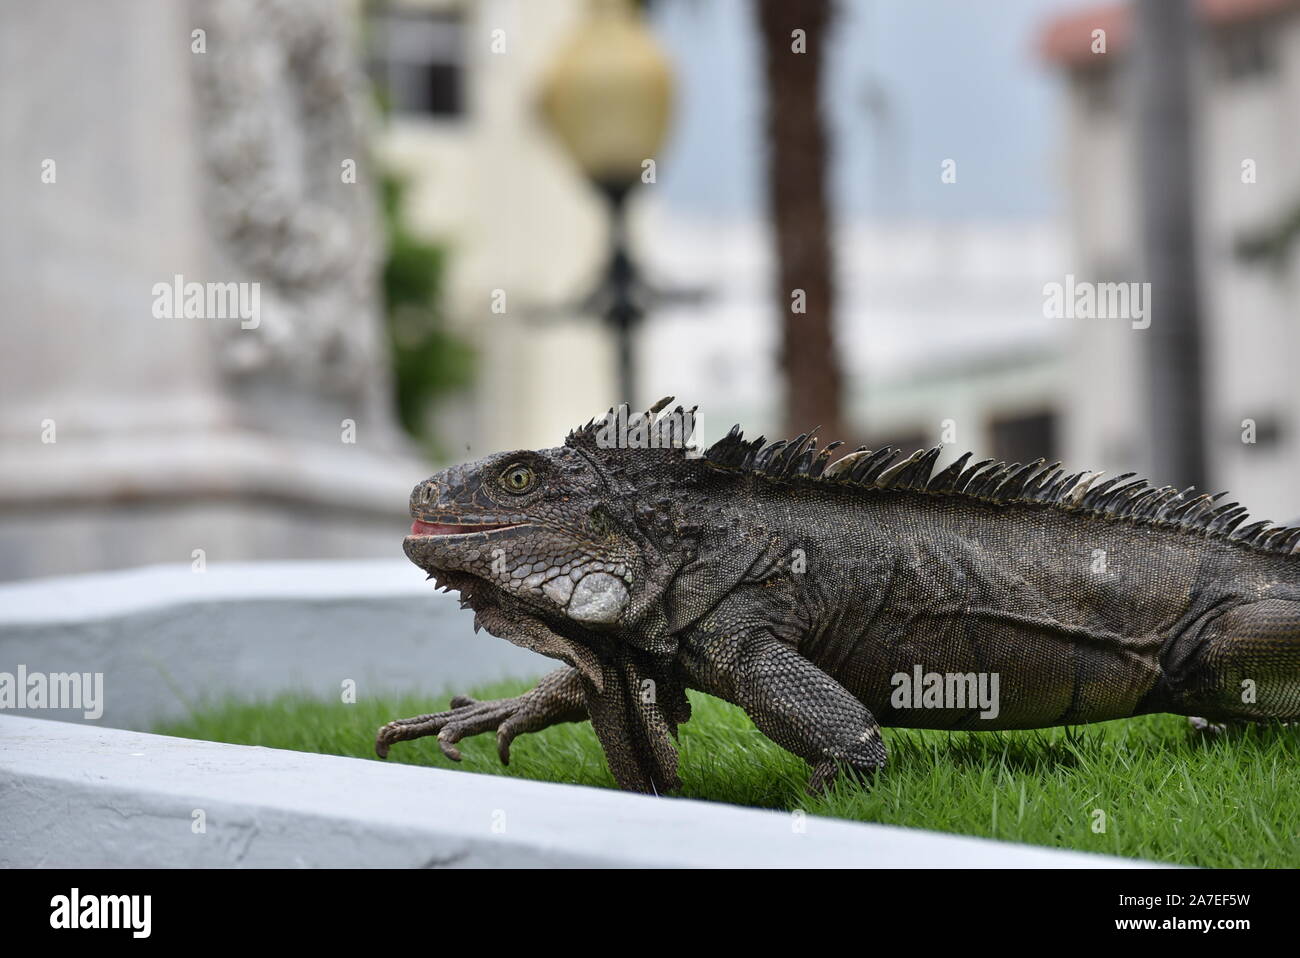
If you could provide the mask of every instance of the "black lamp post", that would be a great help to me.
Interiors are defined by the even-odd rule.
[[[581,170],[607,200],[610,213],[610,253],[603,279],[591,300],[617,341],[619,387],[623,400],[635,404],[633,334],[644,313],[645,291],[629,250],[626,219],[627,195],[643,178],[663,140],[668,125],[672,98],[670,65],[630,0],[592,0],[591,12],[565,46],[543,85],[542,103],[545,116]]]
[[[610,256],[599,296],[603,293],[608,300],[602,313],[607,324],[616,337],[618,380],[622,398],[629,403],[635,403],[636,385],[633,357],[633,332],[645,313],[639,292],[640,278],[630,254],[627,235],[626,208],[627,188],[612,184],[602,184],[601,188],[608,200],[610,212]]]

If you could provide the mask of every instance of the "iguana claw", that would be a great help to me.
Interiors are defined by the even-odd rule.
[[[517,735],[542,729],[559,722],[584,720],[588,717],[577,672],[572,669],[561,669],[543,678],[535,688],[518,697],[480,702],[469,697],[459,695],[452,698],[448,710],[392,721],[378,729],[375,745],[377,757],[386,758],[393,743],[434,735],[443,754],[454,762],[463,759],[455,744],[467,736],[495,730],[497,734],[497,751],[502,764],[508,765],[510,745]]]

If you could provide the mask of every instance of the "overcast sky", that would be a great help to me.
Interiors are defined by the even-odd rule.
[[[839,0],[826,88],[833,133],[835,209],[841,218],[886,216],[931,220],[1043,219],[1061,212],[1060,172],[1052,166],[1061,149],[1060,79],[1038,56],[1038,36],[1044,22],[1062,10],[1080,8],[1080,0]],[[659,170],[661,197],[677,209],[724,217],[757,215],[762,213],[761,86],[752,0],[656,0],[652,13],[657,31],[675,61],[680,93],[673,137]],[[940,183],[940,165],[945,158],[957,160],[957,184]]]

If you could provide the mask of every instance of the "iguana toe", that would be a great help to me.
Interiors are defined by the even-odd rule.
[[[386,758],[392,743],[436,735],[439,750],[450,760],[461,761],[463,757],[456,745],[462,738],[490,731],[497,731],[497,750],[503,764],[508,764],[510,743],[520,734],[540,730],[559,722],[578,721],[587,717],[577,673],[571,669],[562,669],[544,678],[536,688],[520,696],[498,700],[480,701],[461,695],[452,697],[449,710],[389,722],[378,730],[375,749],[379,758]]]

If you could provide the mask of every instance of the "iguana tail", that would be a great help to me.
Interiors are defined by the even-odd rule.
[[[1255,721],[1300,719],[1300,600],[1264,599],[1241,605],[1222,614],[1207,626],[1196,652],[1186,664],[1176,684],[1177,711],[1217,721],[1250,720]]]

